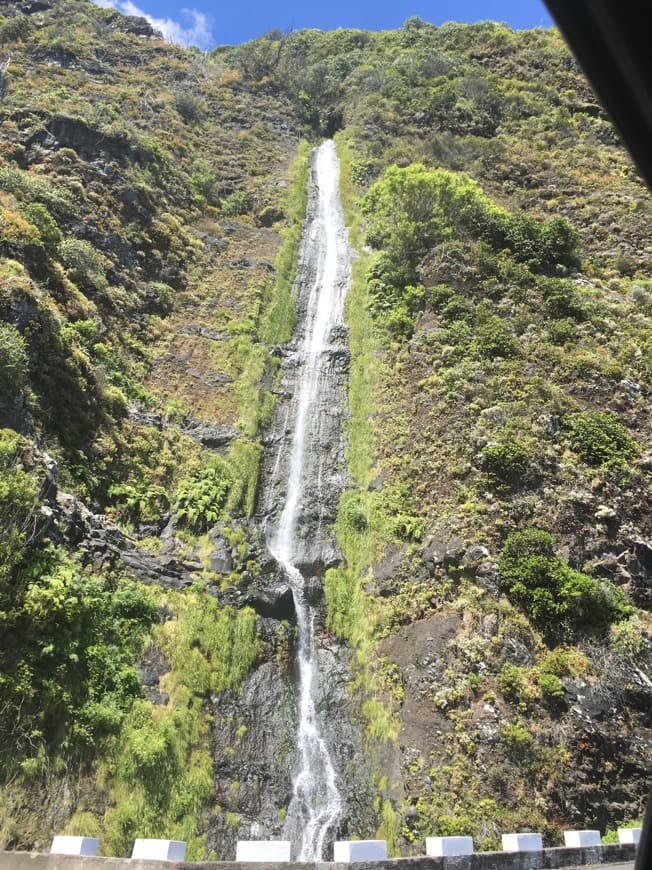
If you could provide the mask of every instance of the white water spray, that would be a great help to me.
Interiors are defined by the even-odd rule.
[[[339,194],[339,165],[333,141],[328,141],[317,149],[313,165],[313,177],[317,192],[316,212],[303,248],[304,260],[312,266],[314,277],[310,287],[302,336],[298,350],[299,371],[294,401],[294,424],[289,449],[289,470],[286,496],[276,530],[270,543],[270,550],[287,575],[294,596],[298,630],[299,698],[297,744],[300,768],[295,780],[285,830],[298,852],[297,860],[306,862],[322,860],[325,840],[341,816],[342,802],[328,748],[320,730],[316,707],[316,699],[319,675],[314,633],[315,611],[306,598],[305,579],[296,564],[298,555],[297,527],[307,503],[319,498],[319,484],[308,492],[309,468],[320,468],[320,443],[319,397],[330,376],[333,329],[342,323],[344,298],[349,280],[350,257]]]

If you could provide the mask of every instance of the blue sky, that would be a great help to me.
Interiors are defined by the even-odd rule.
[[[548,26],[552,23],[542,0],[407,0],[327,0],[317,3],[304,0],[193,0],[93,0],[100,6],[116,8],[126,13],[146,16],[172,41],[184,44],[193,44],[205,49],[221,44],[242,42],[256,37],[273,28],[284,30],[308,28],[333,29],[339,27],[356,27],[375,30],[397,27],[407,18],[416,15],[431,23],[440,24],[446,21],[477,21],[491,19],[506,22],[516,28]]]

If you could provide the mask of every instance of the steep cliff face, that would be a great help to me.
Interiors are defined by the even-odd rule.
[[[299,534],[310,596],[319,606],[315,633],[321,677],[317,703],[346,796],[339,834],[386,836],[396,851],[416,850],[423,835],[472,832],[479,846],[492,846],[506,827],[537,826],[556,844],[564,825],[609,827],[638,817],[651,755],[650,602],[651,577],[649,376],[651,368],[650,198],[578,69],[554,31],[513,32],[497,24],[431,26],[412,18],[399,31],[271,34],[255,42],[205,55],[167,45],[145,24],[80,0],[1,5],[0,65],[11,56],[0,90],[0,536],[1,842],[11,847],[46,847],[52,832],[101,834],[107,854],[128,854],[134,836],[177,836],[190,842],[190,857],[231,857],[236,839],[281,834],[292,793],[297,722],[296,613],[285,577],[268,553],[265,530],[277,520],[287,481],[275,463],[294,389],[309,264],[299,261],[299,282],[292,293],[306,202],[309,139],[337,133],[346,216],[358,254],[344,329],[332,336],[332,394],[321,397],[322,447]],[[315,529],[335,521],[327,554],[314,551]]]

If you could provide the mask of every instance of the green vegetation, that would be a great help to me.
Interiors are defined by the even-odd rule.
[[[286,342],[291,338],[296,320],[296,315],[291,291],[296,272],[303,221],[305,216],[307,203],[307,186],[310,163],[310,147],[308,141],[302,141],[299,146],[298,152],[291,170],[291,185],[288,191],[286,208],[291,224],[282,231],[283,238],[276,262],[276,278],[271,299],[267,308],[268,312],[260,336],[264,342],[271,345]]]
[[[214,598],[196,589],[185,594],[171,593],[160,597],[158,604],[173,609],[176,618],[154,628],[151,640],[171,664],[161,686],[169,697],[168,704],[159,707],[141,699],[134,704],[105,756],[103,775],[108,782],[113,805],[101,823],[104,850],[111,855],[129,855],[135,836],[173,837],[187,841],[189,859],[198,859],[206,854],[205,836],[200,833],[199,825],[202,809],[213,796],[212,761],[210,746],[211,717],[206,702],[210,695],[229,689],[236,689],[259,655],[254,613],[247,609],[240,611],[220,607]],[[75,830],[76,820],[73,816],[68,829]]]
[[[205,697],[209,694],[236,688],[247,674],[258,657],[259,649],[256,634],[255,613],[247,608],[236,611],[230,608],[221,608],[214,598],[206,594],[192,592],[186,595],[169,597],[177,617],[175,622],[167,623],[155,637],[173,668],[172,680],[178,680],[197,696]]]
[[[571,568],[554,554],[554,540],[550,534],[537,528],[509,534],[502,550],[500,561],[501,584],[511,599],[521,606],[542,631],[552,636],[569,631],[602,631],[610,622],[626,618],[632,611],[625,594],[618,588],[604,581],[599,581]]]
[[[4,700],[0,726],[4,777],[20,772],[29,777],[39,776],[50,764],[65,765],[69,760],[92,757],[103,738],[117,732],[126,713],[141,691],[134,664],[146,633],[156,617],[150,595],[132,583],[115,584],[111,579],[86,572],[60,549],[42,544],[43,526],[39,514],[38,477],[25,469],[22,454],[29,449],[25,440],[12,431],[0,431],[0,514],[3,532],[0,542],[0,624],[4,640],[0,658],[0,683]]]
[[[503,436],[500,440],[488,445],[484,450],[482,456],[482,468],[488,476],[492,484],[501,487],[515,487],[522,485],[529,468],[531,459],[529,450],[524,444],[507,436]]]
[[[25,387],[28,380],[28,369],[29,363],[26,342],[16,328],[9,324],[0,323],[0,396],[5,400],[15,398]]]
[[[219,457],[214,457],[208,465],[197,470],[179,484],[177,492],[176,514],[177,520],[199,534],[216,523],[220,516],[221,509],[225,503],[232,484],[232,478],[227,463]]]
[[[610,468],[626,467],[628,460],[632,459],[638,451],[638,446],[626,427],[612,413],[597,411],[586,411],[570,415],[565,422],[570,434],[569,440],[571,448],[589,465]]]
[[[450,239],[474,238],[497,252],[507,252],[518,262],[525,263],[534,271],[549,269],[555,265],[574,262],[577,235],[566,221],[557,217],[548,223],[539,223],[525,215],[511,214],[495,205],[482,191],[479,185],[465,174],[441,169],[429,169],[420,163],[401,168],[392,165],[369,190],[361,202],[361,210],[368,220],[368,240],[374,247],[383,249],[383,255],[375,260],[369,272],[372,309],[393,334],[410,336],[414,317],[427,303],[427,293],[419,283],[418,267],[428,251]],[[503,320],[495,316],[485,316],[477,324],[478,351],[488,358],[513,356],[518,351]],[[444,313],[448,319],[456,319],[469,310],[461,307],[455,315],[450,305]],[[551,295],[551,310],[556,311],[554,301],[561,297]]]
[[[260,658],[288,668],[292,627],[282,626],[273,642],[258,640],[254,614],[223,607],[207,592],[258,574],[256,537],[244,520],[255,512],[265,429],[272,418],[279,365],[274,346],[289,340],[296,319],[291,292],[305,207],[310,142],[337,132],[344,204],[358,258],[347,308],[351,347],[347,457],[351,485],[343,495],[334,529],[347,561],[324,578],[328,629],[354,649],[354,692],[374,775],[376,825],[398,853],[425,835],[470,833],[479,848],[495,847],[504,829],[536,825],[552,843],[576,793],[563,772],[588,763],[602,778],[583,780],[582,806],[601,808],[587,824],[603,826],[636,816],[643,787],[639,740],[650,742],[645,691],[635,677],[649,668],[651,630],[641,566],[650,532],[647,386],[652,372],[651,201],[556,31],[516,31],[494,23],[434,27],[413,17],[397,31],[273,32],[253,42],[204,54],[140,36],[118,12],[80,0],[52,0],[52,9],[28,16],[14,3],[3,4],[0,35],[10,63],[0,80],[0,426],[18,427],[0,433],[0,619],[7,642],[0,652],[3,699],[0,837],[27,849],[50,828],[45,813],[64,782],[78,808],[67,830],[100,834],[108,852],[127,853],[134,835],[187,838],[192,859],[206,857],[207,808],[213,800],[210,715],[214,696],[237,689]],[[173,513],[182,529],[173,557],[202,559],[196,585],[176,594],[143,588],[106,563],[87,568],[70,555],[53,493],[51,458],[58,464],[58,486],[125,527],[144,551],[161,545],[155,534]],[[613,715],[602,717],[605,740],[595,741],[570,708],[579,679]],[[139,656],[161,658],[163,704],[143,698],[134,667]],[[216,581],[206,529],[217,523],[234,555],[235,569]],[[402,636],[428,636],[428,665],[410,661]],[[378,772],[401,764],[404,799]],[[224,808],[225,825],[239,824],[235,803]],[[626,756],[629,774],[625,790],[617,779]],[[406,725],[410,741],[395,740]]]

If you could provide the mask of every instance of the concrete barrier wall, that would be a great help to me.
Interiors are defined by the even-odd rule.
[[[601,847],[583,848],[553,848],[531,853],[477,853],[471,856],[440,858],[420,857],[348,864],[323,863],[319,864],[262,864],[229,862],[173,863],[154,861],[143,861],[120,858],[88,858],[15,852],[0,852],[0,870],[173,870],[262,870],[273,870],[274,866],[296,870],[376,870],[561,870],[574,868],[595,867],[605,864],[634,861],[636,848],[632,845],[606,845]]]

